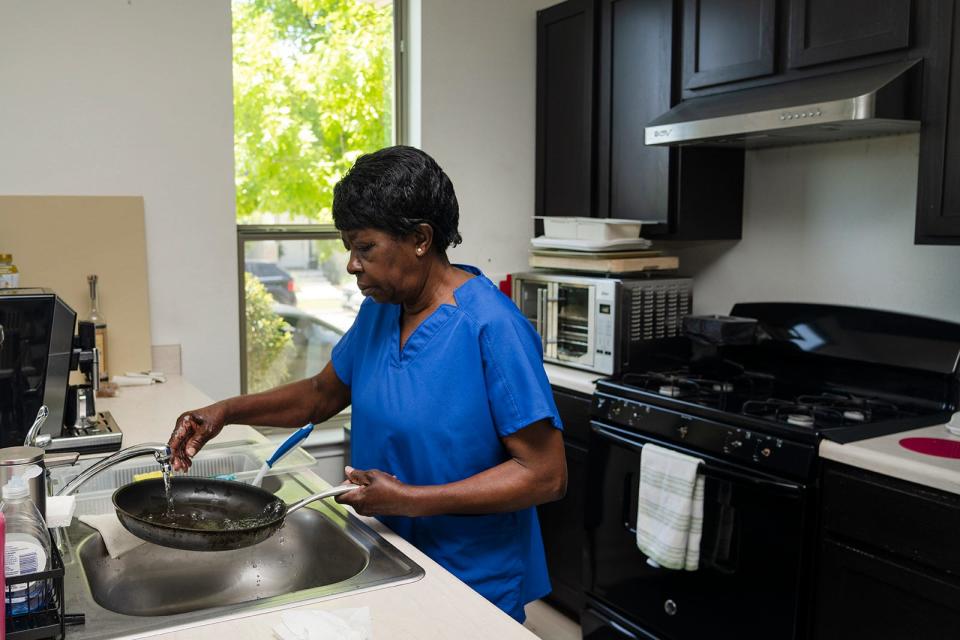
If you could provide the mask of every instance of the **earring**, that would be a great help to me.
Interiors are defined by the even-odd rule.
[[[422,248],[418,248],[416,252],[418,255],[422,254]]]

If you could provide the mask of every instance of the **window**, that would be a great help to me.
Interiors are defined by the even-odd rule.
[[[241,319],[241,389],[251,393],[318,373],[329,359],[332,347],[353,322],[362,296],[345,270],[347,254],[331,221],[333,187],[359,155],[393,144],[396,138],[396,26],[399,3],[388,0],[233,0],[233,47],[235,152]]]

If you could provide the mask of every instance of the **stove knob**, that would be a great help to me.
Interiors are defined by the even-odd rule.
[[[671,599],[667,599],[664,604],[664,609],[667,615],[672,616],[676,615],[677,611],[677,604]]]

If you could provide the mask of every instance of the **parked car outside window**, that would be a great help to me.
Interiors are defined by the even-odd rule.
[[[295,291],[296,287],[293,277],[290,273],[280,267],[274,262],[263,260],[245,260],[245,270],[253,275],[259,280],[278,303],[289,305],[296,305],[297,299]]]
[[[275,304],[272,309],[288,324],[296,351],[288,370],[289,380],[298,380],[317,374],[330,359],[333,348],[345,332],[335,325],[301,309],[283,304]]]

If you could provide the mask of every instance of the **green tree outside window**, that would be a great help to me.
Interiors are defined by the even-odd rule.
[[[392,144],[393,76],[393,15],[391,3],[372,0],[234,0],[233,11],[235,154],[238,222],[255,222],[259,213],[304,218],[320,223],[331,223],[332,188],[359,155]]]
[[[360,155],[393,144],[393,8],[391,0],[233,0],[233,72],[236,203],[238,224],[332,223],[331,208],[334,185]],[[274,299],[251,274],[245,274],[245,325],[248,392],[262,390],[286,381],[292,356],[289,328],[273,309]],[[324,268],[330,282],[337,284],[332,245],[325,241],[313,260]]]

